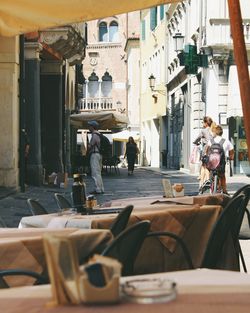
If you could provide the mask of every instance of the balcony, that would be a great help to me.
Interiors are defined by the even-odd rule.
[[[209,20],[211,27],[207,28],[207,45],[212,46],[218,46],[216,45],[225,46],[232,46],[232,40],[230,26],[230,20],[227,18],[221,18],[215,19],[215,18]],[[246,44],[250,44],[250,19],[243,19],[243,29],[244,37]]]
[[[70,65],[72,66],[76,64],[80,64],[85,57],[86,47],[87,44],[85,36],[85,22],[81,23],[78,23],[70,25],[61,26],[56,28],[48,29],[43,30],[39,32],[39,41],[42,45],[46,53],[46,58],[49,58],[51,51],[51,49],[64,59],[67,59]]]
[[[96,111],[116,111],[117,109],[116,105],[113,104],[113,98],[107,97],[99,97],[101,98],[96,97],[94,98],[82,98],[79,100],[78,109],[81,112],[86,112],[95,110]]]

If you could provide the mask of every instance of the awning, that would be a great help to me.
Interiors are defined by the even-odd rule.
[[[132,138],[136,141],[138,141],[140,140],[140,136],[139,132],[126,130],[123,130],[123,131],[116,133],[112,134],[112,137],[113,141],[127,142],[129,137],[134,137]]]
[[[75,127],[76,128],[88,129],[88,121],[94,120],[98,122],[99,124],[99,129],[105,130],[108,129],[112,130],[113,129],[121,129],[126,127],[129,123],[127,116],[120,114],[108,111],[106,112],[86,112],[78,114],[71,114],[70,119],[71,125]]]
[[[177,0],[138,0],[134,1],[128,0],[60,0],[14,0],[8,1],[4,0],[0,0],[0,35],[5,36],[12,36],[25,33],[72,23],[80,22],[102,18],[146,8],[172,2],[181,2]]]

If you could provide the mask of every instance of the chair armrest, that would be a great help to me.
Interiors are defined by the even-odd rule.
[[[187,247],[186,246],[182,239],[177,235],[173,233],[164,231],[157,231],[153,232],[149,232],[147,235],[147,237],[156,237],[167,236],[172,238],[176,240],[181,247],[187,263],[190,269],[192,269],[194,268],[190,254]]]
[[[41,275],[39,273],[28,270],[22,269],[9,269],[7,270],[0,270],[0,277],[11,276],[28,276],[32,277],[36,279],[36,283],[40,285],[41,284],[48,284],[49,282],[48,280]]]

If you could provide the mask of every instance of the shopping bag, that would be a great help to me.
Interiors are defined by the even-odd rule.
[[[194,164],[199,163],[200,159],[200,155],[199,146],[195,145],[192,150],[191,154],[189,158],[189,163]]]

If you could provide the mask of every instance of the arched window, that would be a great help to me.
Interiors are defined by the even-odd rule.
[[[107,42],[108,40],[108,31],[106,22],[101,22],[99,25],[99,41],[102,41]]]
[[[88,97],[92,97],[93,98],[98,96],[99,83],[98,81],[99,79],[95,72],[93,71],[89,77],[88,80],[89,80],[88,87]]]
[[[112,21],[109,26],[109,41],[112,42],[117,42],[119,40],[118,27],[118,23],[116,21]]]
[[[110,94],[112,90],[112,76],[106,71],[102,77],[101,90],[102,94],[104,97],[108,97]]]

